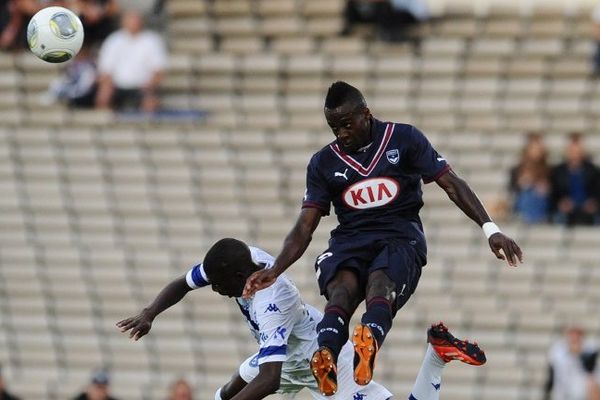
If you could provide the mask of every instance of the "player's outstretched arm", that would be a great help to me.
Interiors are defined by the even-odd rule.
[[[268,269],[264,269],[256,272],[249,277],[244,288],[243,295],[246,298],[252,296],[255,292],[273,284],[278,276],[283,273],[286,269],[302,256],[312,239],[312,235],[319,223],[322,216],[321,210],[314,208],[303,208],[293,228],[286,237],[280,254],[278,255],[272,268]]]
[[[145,308],[137,315],[117,322],[116,326],[123,332],[129,332],[130,337],[137,341],[149,332],[152,326],[153,321],[157,315],[173,305],[179,302],[191,289],[186,281],[185,275],[174,280],[164,287],[151,304]]]
[[[516,266],[518,262],[522,262],[523,258],[521,249],[514,240],[500,232],[491,219],[480,200],[467,183],[454,172],[451,169],[436,180],[437,184],[444,190],[452,201],[470,218],[474,221],[486,231],[486,235],[491,249],[498,259],[506,260],[510,266]]]

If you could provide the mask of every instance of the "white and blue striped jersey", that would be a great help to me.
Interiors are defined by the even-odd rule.
[[[314,400],[345,400],[354,399],[385,400],[393,396],[386,388],[374,381],[365,386],[359,386],[353,381],[352,361],[354,353],[351,343],[347,342],[343,348],[338,360],[338,391],[335,396],[325,397],[319,393],[315,380],[310,370],[310,358],[318,347],[316,325],[322,318],[322,313],[308,304],[304,304],[296,287],[283,273],[277,279],[273,285],[259,291],[250,299],[236,298],[237,303],[247,322],[249,328],[259,345],[259,351],[240,364],[239,373],[241,378],[249,382],[259,374],[259,365],[268,362],[283,362],[279,393],[285,394],[287,399],[293,399],[296,393],[305,388],[309,389]],[[190,288],[196,289],[210,284],[201,263],[188,270],[186,280]],[[266,252],[256,247],[249,246],[253,261],[257,264],[269,269],[273,266],[274,258]]]
[[[297,363],[303,363],[302,368],[306,370],[306,363],[316,348],[316,325],[322,317],[321,313],[312,307],[303,303],[296,287],[285,275],[281,275],[272,286],[259,291],[250,299],[246,300],[240,297],[235,299],[248,324],[249,329],[259,345],[258,359],[256,361],[258,365],[267,362],[280,361],[285,362],[283,369],[298,369]],[[186,276],[186,280],[190,288],[194,289],[209,285],[201,263],[190,269]],[[264,251],[256,247],[250,247],[253,262],[266,268],[271,268],[274,262],[274,258]]]

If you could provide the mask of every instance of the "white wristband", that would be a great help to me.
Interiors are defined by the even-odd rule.
[[[221,395],[220,397],[221,389],[220,387],[216,392],[215,395],[215,400],[222,400]]]
[[[488,240],[493,234],[501,232],[501,231],[497,225],[493,222],[487,222],[482,225],[483,232]]]

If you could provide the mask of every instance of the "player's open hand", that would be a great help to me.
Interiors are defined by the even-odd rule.
[[[271,269],[263,269],[253,273],[247,280],[244,288],[242,296],[245,298],[249,298],[255,293],[260,290],[270,286],[276,281],[278,275]]]
[[[488,241],[491,249],[498,259],[505,260],[507,261],[509,266],[516,267],[518,262],[523,263],[523,258],[522,251],[515,241],[509,237],[500,232],[497,232],[490,236]]]
[[[136,316],[127,318],[121,321],[117,322],[116,326],[124,333],[129,331],[129,337],[134,339],[136,341],[145,335],[151,330],[152,324],[152,319],[147,316],[144,311]]]

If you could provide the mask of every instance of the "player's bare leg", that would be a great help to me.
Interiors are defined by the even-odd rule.
[[[244,388],[248,383],[242,379],[240,375],[236,373],[229,382],[219,389],[215,395],[215,400],[228,400],[232,398]]]
[[[442,373],[445,366],[449,361],[458,360],[473,365],[483,365],[486,361],[485,353],[479,347],[476,343],[470,343],[454,337],[448,330],[442,322],[431,327],[428,331],[427,339],[428,345],[426,353],[411,393],[408,400],[438,400],[442,383]]]
[[[354,379],[360,385],[366,385],[372,380],[374,366],[376,355],[392,325],[392,321],[395,313],[396,284],[381,270],[376,270],[370,274],[367,286],[367,293],[366,297],[367,309],[361,320],[361,324],[357,325],[353,332],[352,339],[355,351],[354,364]]]
[[[327,396],[333,395],[337,390],[337,368],[336,364],[338,356],[343,346],[348,340],[349,334],[348,321],[362,300],[362,295],[359,288],[358,279],[355,273],[347,269],[340,269],[327,287],[328,302],[325,308],[323,318],[317,326],[319,349],[314,353],[310,363],[312,372],[318,384],[320,393]]]

